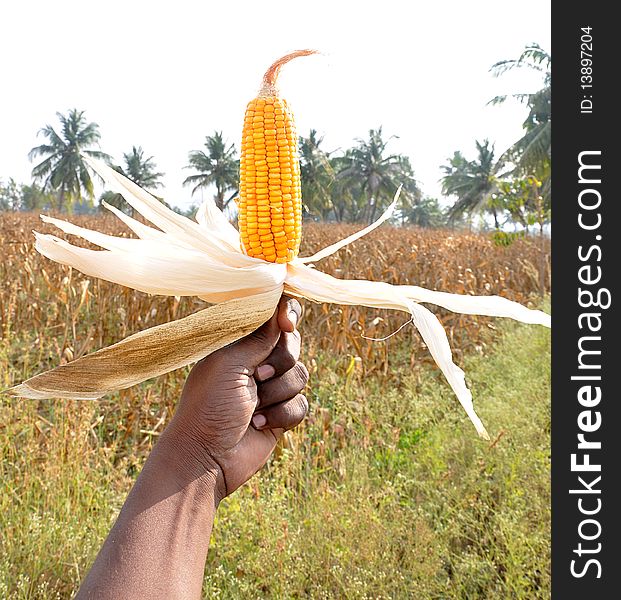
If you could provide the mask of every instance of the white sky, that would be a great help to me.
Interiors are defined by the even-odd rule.
[[[525,45],[535,41],[550,51],[550,0],[491,1],[485,0],[409,1],[260,1],[222,0],[218,2],[179,0],[172,2],[134,0],[97,2],[25,0],[1,3],[0,179],[29,183],[32,165],[27,158],[28,151],[45,140],[35,134],[46,124],[57,125],[55,114],[76,107],[101,126],[101,148],[119,162],[132,145],[141,145],[165,174],[162,196],[173,205],[185,207],[191,205],[190,189],[182,187],[189,150],[202,148],[205,136],[218,129],[238,148],[245,105],[256,93],[263,72],[274,59],[292,50],[307,47],[321,50],[325,55],[299,59],[282,69],[281,92],[293,106],[300,135],[307,135],[311,126],[325,136],[325,149],[345,148],[381,124],[386,135],[398,135],[388,149],[409,155],[423,193],[439,196],[440,165],[458,148],[472,158],[475,139],[490,138],[500,153],[520,136],[526,108],[513,102],[497,108],[485,104],[496,94],[536,90],[542,81],[534,74],[516,72],[495,80],[487,70],[497,60],[517,57]]]

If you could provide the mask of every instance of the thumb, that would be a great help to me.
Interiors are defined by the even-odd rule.
[[[279,309],[277,308],[273,316],[262,326],[250,334],[228,347],[227,357],[229,361],[233,361],[238,365],[242,365],[253,371],[264,362],[274,349],[280,338],[281,330],[278,321],[278,317]]]

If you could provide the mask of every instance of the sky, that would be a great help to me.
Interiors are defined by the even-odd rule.
[[[121,1],[91,2],[22,0],[0,3],[0,61],[2,89],[0,96],[0,179],[29,183],[32,166],[27,157],[30,148],[45,142],[37,133],[46,123],[57,127],[56,113],[75,108],[85,111],[86,119],[100,124],[101,148],[121,164],[123,154],[140,145],[156,162],[166,186],[157,192],[173,205],[185,208],[203,199],[181,183],[193,171],[186,169],[189,150],[201,149],[207,136],[219,129],[238,150],[245,104],[256,95],[263,73],[273,60],[295,49],[314,48],[323,54],[296,60],[282,69],[280,90],[294,110],[299,134],[306,135],[314,127],[323,137],[325,150],[345,149],[381,125],[386,137],[394,135],[387,149],[408,155],[423,194],[439,197],[441,168],[456,149],[473,159],[475,140],[490,139],[499,154],[520,137],[527,109],[515,101],[492,107],[486,103],[497,94],[534,91],[541,86],[541,77],[529,70],[515,71],[495,79],[488,70],[496,61],[517,57],[525,45],[535,42],[550,51],[550,0],[490,1],[347,0],[279,1]]]

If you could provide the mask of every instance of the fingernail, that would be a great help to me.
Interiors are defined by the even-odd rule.
[[[293,323],[294,327],[297,325],[298,318],[298,314],[294,311],[290,311],[288,315],[289,320]]]
[[[257,414],[252,418],[252,422],[255,428],[260,428],[266,425],[267,421],[266,417],[262,414]]]
[[[255,377],[260,381],[262,381],[270,378],[275,375],[275,370],[273,366],[268,364],[259,366],[256,370]]]

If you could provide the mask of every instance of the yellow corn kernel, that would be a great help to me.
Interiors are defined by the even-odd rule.
[[[298,255],[301,236],[301,197],[300,170],[297,146],[298,142],[292,113],[286,101],[279,97],[276,87],[276,80],[281,67],[294,58],[315,53],[308,50],[294,52],[278,60],[266,72],[258,97],[248,103],[243,126],[240,165],[239,227],[243,250],[251,256],[273,262],[289,262]]]

